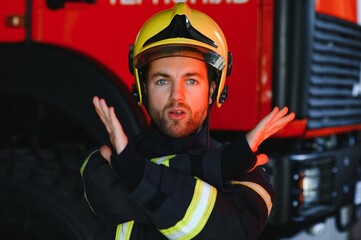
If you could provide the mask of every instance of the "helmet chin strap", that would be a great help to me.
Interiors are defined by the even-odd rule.
[[[224,86],[224,89],[223,89],[219,99],[219,103],[224,103],[228,95],[228,86]]]

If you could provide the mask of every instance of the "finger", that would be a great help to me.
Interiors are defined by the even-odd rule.
[[[275,118],[279,113],[280,111],[279,107],[275,106],[277,107],[274,107],[272,111],[265,117],[266,119],[271,120]]]
[[[275,122],[277,122],[279,118],[281,118],[287,113],[288,109],[289,108],[285,107],[280,111],[279,107],[275,106],[272,111],[268,114],[257,124],[255,128],[250,131],[247,135],[247,140],[250,146],[253,151],[257,150],[258,146],[269,136],[272,134],[266,134],[267,132],[269,133],[273,133],[274,126]]]
[[[96,95],[93,99],[93,104],[95,108],[95,109],[97,112],[99,116],[100,105],[99,102],[99,99]]]
[[[105,116],[104,115],[103,111],[101,110],[100,106],[95,106],[94,104],[95,108],[97,114],[101,119],[104,124],[106,124],[106,120],[107,121]]]
[[[108,125],[108,121],[105,115],[104,116],[104,111],[102,109],[100,105],[100,100],[96,95],[93,99],[93,104],[95,108],[95,110],[97,114],[101,120],[105,127],[108,133],[109,133],[110,129]]]
[[[116,140],[121,134],[123,130],[121,125],[118,119],[115,114],[114,109],[113,107],[110,107],[108,113],[109,126],[111,129],[114,136]]]
[[[112,139],[111,140],[113,144],[115,147],[117,154],[120,154],[123,150],[127,144],[128,140],[127,141],[127,137],[123,129],[121,124],[118,119],[116,115],[113,107],[112,106],[109,110],[109,116],[111,120],[114,133],[114,138]]]
[[[112,152],[109,146],[105,145],[103,145],[100,149],[100,153],[103,158],[108,161],[109,165],[111,161],[110,160]]]
[[[274,119],[278,119],[276,120],[280,119],[287,114],[288,110],[288,109],[289,108],[285,107],[281,109],[274,118]]]
[[[275,115],[273,117],[269,122],[269,124],[274,124],[272,123],[276,122],[282,118],[287,114],[288,110],[288,109],[289,108],[285,107],[283,108]]]
[[[121,125],[119,120],[118,119],[116,115],[113,107],[110,107],[109,112],[109,118],[112,123],[113,127],[119,130],[123,131],[122,125]]]
[[[110,135],[113,131],[114,130],[112,124],[111,118],[109,116],[109,111],[110,107],[109,107],[104,99],[100,99],[99,102],[99,114],[104,124],[107,129],[107,130]]]
[[[101,99],[99,99],[96,95],[93,99],[93,106],[94,104],[96,111],[97,109],[98,114],[104,115],[103,112],[102,108],[100,104]]]
[[[96,95],[93,99],[93,104],[98,115],[102,120],[104,124],[106,121],[106,117],[105,119],[104,113],[101,106],[100,105],[100,100]]]
[[[293,118],[293,117],[291,118],[286,118],[282,119],[271,128],[267,130],[266,134],[265,132],[265,137],[267,138],[272,135],[284,128]]]
[[[294,119],[295,115],[293,112],[283,117],[277,121],[273,123],[272,127],[270,127],[270,129],[275,128],[280,129],[284,127],[286,125],[291,121]]]
[[[103,113],[105,118],[108,119],[109,113],[109,108],[105,100],[104,99],[100,99],[100,108]]]
[[[265,138],[267,138],[277,132],[283,128],[290,122],[295,118],[295,114],[292,112],[281,119],[277,122],[273,123],[273,125],[268,128],[265,134]]]
[[[95,106],[98,105],[99,101],[99,97],[98,96],[94,96],[93,99],[93,103]]]
[[[258,130],[263,129],[271,122],[278,113],[279,112],[279,108],[278,107],[274,107],[273,110],[260,121],[255,128],[256,129]]]
[[[105,100],[103,99],[96,99],[96,97],[93,101],[95,107],[98,114],[104,121],[105,124],[108,120],[108,107]]]

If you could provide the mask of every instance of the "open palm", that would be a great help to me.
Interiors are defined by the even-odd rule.
[[[247,140],[253,152],[256,152],[261,143],[266,139],[286,126],[289,122],[293,120],[296,115],[292,112],[287,115],[288,109],[289,108],[285,107],[281,110],[276,106],[272,111],[257,124],[257,126],[248,133],[246,135]]]
[[[109,107],[104,99],[99,99],[96,95],[93,99],[93,103],[96,111],[101,120],[106,128],[109,135],[110,140],[114,149],[118,155],[122,152],[128,143],[128,139],[118,119],[115,114],[113,107]],[[103,145],[100,150],[101,155],[107,160],[110,161],[111,150],[110,150],[109,146]]]

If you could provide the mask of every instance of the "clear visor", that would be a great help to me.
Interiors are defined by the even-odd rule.
[[[165,45],[161,46],[154,47],[143,52],[136,56],[134,60],[134,64],[137,69],[139,69],[151,62],[155,60],[167,57],[173,57],[177,56],[188,57],[204,61],[215,68],[220,71],[224,68],[226,63],[224,58],[223,58],[218,54],[206,48],[201,47],[197,47],[186,45]]]

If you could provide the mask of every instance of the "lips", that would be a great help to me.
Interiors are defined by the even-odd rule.
[[[185,113],[181,110],[176,110],[171,112],[173,114],[180,114]]]
[[[183,109],[169,109],[167,112],[169,118],[174,120],[178,120],[183,119],[186,115],[186,111]]]

